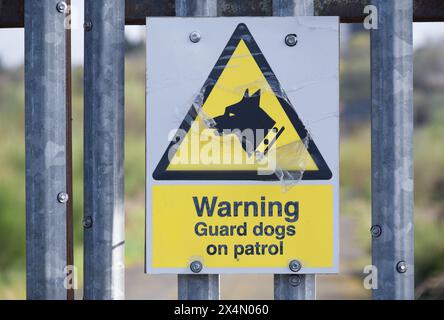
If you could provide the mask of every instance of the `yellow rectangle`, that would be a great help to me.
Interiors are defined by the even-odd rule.
[[[287,268],[290,261],[294,259],[299,260],[304,268],[332,268],[334,263],[333,224],[333,185],[298,185],[286,190],[278,185],[159,185],[152,187],[152,241],[150,269],[177,268],[187,268],[192,261],[200,260],[205,268]],[[214,234],[210,235],[210,227]]]

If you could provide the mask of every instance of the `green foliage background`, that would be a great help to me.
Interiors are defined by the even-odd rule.
[[[424,298],[444,297],[444,150],[443,146],[444,132],[444,44],[430,44],[416,50],[414,79],[415,89],[415,227],[416,285],[419,297]],[[25,172],[24,129],[24,87],[23,68],[8,70],[0,69],[0,244],[0,299],[25,298]],[[368,256],[370,252],[370,238],[369,234],[371,209],[370,164],[370,71],[369,38],[368,33],[356,33],[343,49],[341,65],[341,215],[358,218],[360,240]],[[125,151],[126,262],[128,266],[144,262],[144,201],[145,147],[144,143],[145,113],[145,76],[144,43],[128,50],[126,60],[125,108],[126,124]],[[73,138],[75,245],[75,262],[81,277],[82,266],[83,162],[83,69],[77,66],[73,71]]]

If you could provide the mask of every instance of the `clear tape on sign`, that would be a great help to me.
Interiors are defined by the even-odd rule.
[[[205,93],[210,89],[216,87],[221,90],[237,94],[241,94],[248,88],[252,87],[259,88],[262,93],[267,92],[271,92],[279,98],[285,101],[294,109],[282,87],[278,81],[258,81],[242,84],[233,88],[223,87],[217,83],[217,79],[208,78],[200,91],[195,94],[191,100],[191,111],[189,104],[184,104],[183,110],[176,110],[177,119],[183,120],[183,113],[187,113],[185,121],[190,127],[194,121],[201,120],[207,129],[214,129],[217,125],[217,121],[203,110],[203,106],[205,102]],[[310,140],[310,130],[306,128],[308,135],[299,141],[294,141],[284,146],[275,148],[273,152],[276,153],[275,157],[268,157],[268,161],[274,161],[272,174],[274,174],[281,183],[283,192],[287,191],[293,186],[299,183],[303,178],[308,159],[306,151]],[[284,169],[291,163],[296,164],[299,169],[298,171]],[[264,159],[264,154],[256,154],[256,162]],[[215,68],[225,69],[227,66],[223,64],[219,64]],[[230,58],[243,58],[239,54]],[[253,55],[261,55],[261,53],[253,53]],[[290,91],[295,91],[299,88],[294,88]],[[268,71],[263,72],[265,77]],[[300,87],[308,86],[306,83]],[[194,113],[194,118],[191,114]]]

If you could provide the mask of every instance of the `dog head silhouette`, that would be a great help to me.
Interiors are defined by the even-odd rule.
[[[264,110],[260,108],[260,104],[261,90],[256,91],[253,95],[249,95],[249,91],[247,88],[242,98],[240,101],[232,105],[226,107],[224,114],[221,115],[214,118],[215,123],[214,127],[219,135],[227,134],[236,134],[240,140],[243,148],[249,155],[254,152],[261,142],[263,141],[269,130],[271,130],[275,124],[275,122]]]

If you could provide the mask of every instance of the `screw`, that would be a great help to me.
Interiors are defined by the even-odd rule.
[[[296,45],[298,41],[297,39],[297,35],[295,34],[288,34],[287,36],[286,34],[285,41],[286,45],[292,47]]]
[[[83,224],[84,228],[87,228],[85,229],[91,228],[93,223],[92,218],[91,216],[85,216],[83,220]]]
[[[373,225],[370,230],[371,234],[373,238],[377,238],[381,235],[382,231],[382,228],[378,225]]]
[[[194,261],[190,264],[190,268],[193,273],[198,273],[202,271],[203,266],[201,262],[199,261]]]
[[[190,33],[189,38],[191,42],[196,43],[200,41],[201,40],[201,36],[198,32],[194,31]]]
[[[405,261],[399,261],[396,266],[397,271],[400,273],[405,273],[407,270],[407,265]]]
[[[291,260],[289,264],[289,268],[292,272],[296,272],[300,271],[301,267],[302,267],[301,263],[297,260]]]
[[[57,196],[57,198],[58,202],[62,203],[66,203],[67,202],[69,198],[68,194],[64,192],[60,192]]]
[[[85,21],[83,25],[84,30],[87,32],[91,31],[92,29],[92,22],[90,21]]]
[[[61,1],[57,3],[56,8],[58,12],[63,13],[64,13],[68,6],[67,5],[65,1]]]
[[[261,161],[262,160],[264,156],[263,153],[259,152],[261,151],[256,150],[255,152],[255,156],[257,161]]]
[[[289,282],[291,286],[296,287],[300,285],[302,280],[300,275],[293,275],[289,277]]]

